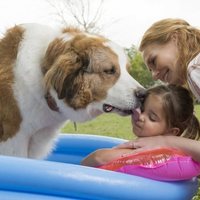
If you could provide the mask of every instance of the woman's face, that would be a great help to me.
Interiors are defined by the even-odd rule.
[[[178,50],[175,39],[171,39],[168,43],[162,45],[158,44],[151,44],[146,47],[143,52],[143,55],[144,61],[146,65],[149,69],[151,73],[154,80],[160,80],[171,84],[175,84],[182,85],[183,83],[182,76],[180,75],[184,72],[180,72],[181,68],[178,65]]]
[[[165,115],[163,108],[162,98],[160,96],[156,95],[150,94],[145,101],[143,111],[140,113],[138,113],[138,117],[137,119],[132,116],[133,132],[134,132],[136,136],[141,137],[154,136],[167,134],[168,132],[168,128],[166,120]]]

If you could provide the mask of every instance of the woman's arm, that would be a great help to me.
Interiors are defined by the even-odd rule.
[[[176,148],[181,150],[192,157],[195,160],[199,162],[200,162],[200,141],[197,141],[181,137],[175,136],[154,136],[152,137],[141,137],[131,141],[127,142],[123,144],[118,145],[116,148],[135,148],[134,153],[162,147],[167,147]]]
[[[95,167],[103,165],[117,158],[119,158],[125,154],[127,154],[133,152],[134,152],[134,150],[129,148],[123,149],[125,148],[111,148],[109,149],[100,149],[93,152],[86,157],[81,161],[81,164],[87,166]]]

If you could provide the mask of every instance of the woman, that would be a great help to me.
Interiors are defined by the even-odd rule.
[[[200,30],[192,26],[184,20],[180,19],[165,19],[157,22],[152,25],[145,33],[142,39],[139,50],[142,52],[145,63],[151,72],[152,76],[155,80],[160,80],[164,82],[180,85],[187,86],[196,99],[200,102]],[[118,148],[137,148],[136,152],[165,146],[177,148],[192,156],[195,160],[200,162],[200,142],[185,138],[181,137],[173,136],[154,136],[156,137],[140,138],[128,142],[118,146]]]

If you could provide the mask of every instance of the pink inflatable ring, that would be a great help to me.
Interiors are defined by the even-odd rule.
[[[105,165],[99,167],[99,168],[109,170],[120,172],[133,175],[140,176],[147,178],[150,178],[156,180],[168,181],[187,180],[199,175],[200,173],[200,163],[196,162],[189,156],[180,151],[175,149],[165,148],[158,149],[150,150],[147,151],[129,155],[120,158],[112,161]]]

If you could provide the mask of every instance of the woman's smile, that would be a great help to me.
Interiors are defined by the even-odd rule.
[[[162,77],[158,78],[161,80],[165,82],[169,82],[170,81],[169,78],[169,69],[165,69]]]
[[[161,81],[169,83],[173,83],[175,84],[178,80],[179,82],[179,75],[173,75],[178,73],[176,71],[180,71],[177,64],[178,52],[176,44],[173,40],[171,40],[167,43],[162,45],[156,44],[154,44],[147,46],[143,52],[143,56],[145,63],[151,72],[152,73],[152,77],[156,80],[160,79]]]

